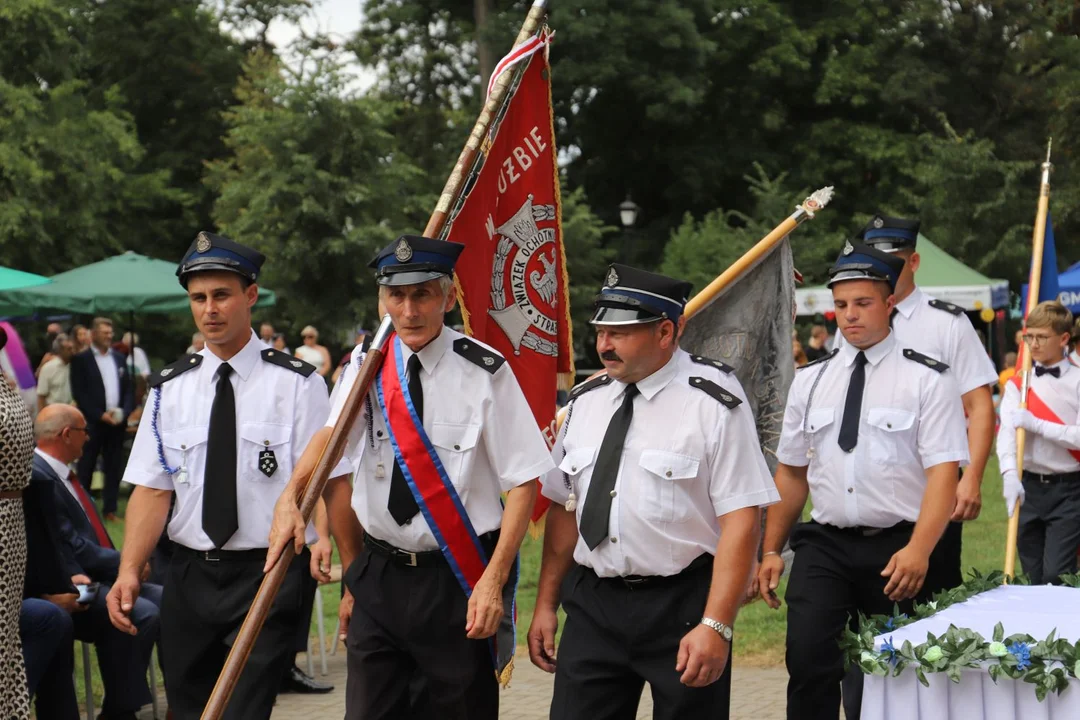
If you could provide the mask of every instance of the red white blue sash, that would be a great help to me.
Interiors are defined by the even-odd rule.
[[[473,589],[487,567],[488,558],[460,498],[418,416],[409,391],[400,339],[395,333],[388,342],[386,355],[376,383],[376,392],[380,408],[386,421],[392,447],[405,479],[441,550],[467,597],[471,596]],[[504,684],[509,678],[516,642],[514,622],[516,615],[515,599],[519,562],[515,560],[510,578],[503,589],[504,618],[492,642],[497,675]]]

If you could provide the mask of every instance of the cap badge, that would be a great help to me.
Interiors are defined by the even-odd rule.
[[[397,260],[402,263],[408,262],[413,256],[413,250],[407,241],[403,237],[394,251],[394,255]]]
[[[196,243],[196,251],[199,253],[204,253],[209,251],[212,245],[208,236],[204,233],[199,233]]]
[[[609,287],[615,287],[619,281],[619,277],[615,269],[611,268],[606,278],[606,285]]]
[[[879,229],[884,226],[884,220],[880,217],[875,217],[873,224],[873,228]]]
[[[843,249],[842,254],[846,256],[851,254],[854,250],[854,248],[850,242],[851,241],[846,241]]]

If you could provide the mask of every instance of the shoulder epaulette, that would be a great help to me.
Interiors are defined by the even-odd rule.
[[[908,359],[924,365],[940,373],[942,373],[949,369],[949,365],[929,357],[911,349],[903,349],[903,356]]]
[[[572,388],[568,395],[568,401],[572,401],[584,394],[594,389],[608,385],[613,379],[605,373],[591,379]]]
[[[691,360],[695,363],[714,367],[729,375],[734,372],[734,368],[720,361],[697,355],[691,355]]]
[[[505,358],[468,338],[461,338],[453,342],[454,351],[466,359],[490,373],[494,374],[505,362]]]
[[[796,369],[802,369],[830,360],[839,353],[839,348],[835,348],[825,355],[807,363]]]
[[[169,365],[150,375],[148,382],[148,387],[153,388],[159,386],[165,382],[174,378],[191,369],[199,367],[203,358],[200,354],[187,354]]]
[[[730,409],[733,409],[742,403],[741,399],[710,380],[699,377],[691,377],[689,380],[691,387],[701,390],[705,392],[716,400]]]
[[[306,378],[316,371],[315,366],[286,353],[273,349],[266,349],[261,352],[261,356],[263,360],[279,366],[293,371]]]
[[[931,299],[928,304],[933,308],[947,312],[953,315],[958,316],[964,313],[964,309],[961,307],[952,303],[947,302],[936,299]]]

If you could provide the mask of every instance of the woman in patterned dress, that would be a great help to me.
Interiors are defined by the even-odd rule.
[[[27,555],[22,493],[30,480],[34,442],[32,421],[23,399],[0,372],[0,719],[29,720],[29,703],[19,631],[19,620]],[[7,344],[7,333],[0,326],[0,350]]]

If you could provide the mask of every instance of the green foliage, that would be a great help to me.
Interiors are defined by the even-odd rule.
[[[603,246],[604,238],[614,232],[615,228],[606,225],[594,214],[589,206],[583,189],[562,194],[562,223],[563,239],[570,283],[569,290],[575,356],[586,357],[595,352],[595,336],[588,322],[592,314],[593,300],[603,283],[606,268],[614,256],[614,250]]]
[[[262,280],[282,298],[274,313],[275,320],[285,327],[314,323],[325,333],[361,322],[373,324],[377,321],[374,276],[365,267],[376,251],[425,216],[411,191],[420,173],[398,149],[388,129],[385,108],[369,98],[351,98],[345,94],[338,68],[332,60],[321,62],[309,77],[287,79],[276,57],[258,52],[249,61],[237,91],[238,104],[225,116],[230,128],[225,141],[232,156],[210,164],[207,181],[218,197],[214,210],[215,221],[228,236],[264,251],[269,257]]]

